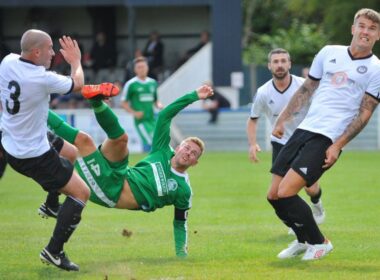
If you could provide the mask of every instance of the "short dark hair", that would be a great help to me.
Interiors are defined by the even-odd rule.
[[[147,63],[147,61],[146,57],[141,56],[136,58],[133,60],[134,65],[135,65],[140,62],[144,62]]]
[[[290,57],[290,55],[288,51],[282,48],[278,48],[271,50],[268,55],[268,62],[272,61],[271,60],[272,55],[275,54],[287,54],[288,56],[289,61],[291,60]]]

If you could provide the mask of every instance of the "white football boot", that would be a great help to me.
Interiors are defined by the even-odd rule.
[[[328,254],[329,252],[333,250],[333,246],[331,242],[328,240],[324,240],[326,241],[322,244],[317,244],[313,245],[307,244],[307,249],[303,257],[302,258],[303,261],[316,260],[321,258]]]
[[[311,207],[313,215],[313,216],[315,220],[318,225],[323,223],[325,219],[326,216],[325,213],[321,200],[319,200],[319,202],[315,204],[313,203],[311,203]]]
[[[289,244],[287,248],[281,251],[277,256],[278,258],[283,259],[292,258],[297,256],[303,253],[307,250],[307,245],[304,243],[299,243],[298,240],[295,240]]]

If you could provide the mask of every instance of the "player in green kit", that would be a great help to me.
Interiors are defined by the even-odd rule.
[[[122,107],[134,117],[136,129],[143,143],[144,151],[148,152],[151,148],[154,129],[156,124],[153,107],[156,106],[159,110],[164,106],[158,101],[157,94],[157,82],[153,79],[147,76],[149,69],[147,61],[145,57],[139,57],[134,60],[134,69],[136,76],[127,81],[123,89],[122,100]]]
[[[200,99],[205,99],[213,95],[213,89],[208,86],[203,86],[196,90],[181,97],[168,106],[159,113],[150,153],[133,167],[128,167],[128,136],[120,125],[116,116],[110,108],[102,101],[96,98],[96,94],[91,94],[91,88],[84,86],[82,93],[89,101],[93,108],[97,121],[106,133],[108,137],[98,149],[90,136],[70,126],[52,111],[49,112],[48,125],[55,133],[76,146],[80,156],[74,165],[77,171],[91,189],[90,201],[106,207],[145,211],[149,212],[170,204],[175,207],[173,224],[174,228],[175,250],[177,256],[187,256],[187,212],[191,207],[192,192],[188,175],[186,171],[189,167],[196,165],[204,149],[204,144],[198,137],[190,137],[186,139],[174,150],[170,147],[170,124],[174,116],[188,105]],[[99,95],[108,95],[104,92],[100,91]]]

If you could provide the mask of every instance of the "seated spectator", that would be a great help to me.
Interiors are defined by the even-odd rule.
[[[149,71],[148,76],[157,80],[158,74],[162,70],[163,64],[163,60],[164,44],[161,42],[159,34],[156,30],[150,34],[150,35],[149,39],[144,49],[143,54],[147,59],[148,61]]]
[[[200,35],[200,42],[195,46],[186,51],[186,52],[180,59],[177,64],[176,69],[177,69],[183,64],[192,56],[197,52],[204,46],[209,42],[209,32],[207,31],[202,31]]]
[[[209,121],[210,124],[216,124],[218,120],[219,109],[222,108],[230,108],[231,106],[230,102],[221,94],[214,89],[213,88],[214,95],[204,100],[202,107],[210,113],[211,117]],[[204,84],[213,87],[213,85],[211,81],[209,81]]]

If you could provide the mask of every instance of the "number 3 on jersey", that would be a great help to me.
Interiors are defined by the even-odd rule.
[[[20,86],[17,82],[12,80],[13,81],[10,81],[8,85],[8,89],[11,90],[10,97],[10,98],[13,102],[13,106],[11,109],[9,100],[6,100],[6,108],[8,113],[12,115],[14,115],[18,113],[20,109],[20,102],[18,99],[18,98],[20,95]],[[12,91],[13,89],[13,93]]]

